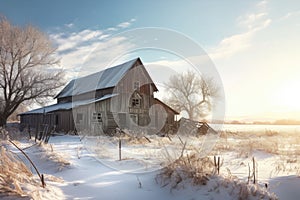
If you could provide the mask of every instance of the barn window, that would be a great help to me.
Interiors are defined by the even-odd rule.
[[[135,81],[134,84],[134,90],[139,90],[140,87],[140,83],[137,81]]]
[[[102,114],[100,113],[93,113],[93,114],[92,118],[94,122],[102,122]]]
[[[76,119],[76,123],[80,123],[83,119],[83,114],[81,113],[77,113]]]
[[[140,99],[136,98],[132,98],[132,102],[131,103],[132,107],[140,107]]]

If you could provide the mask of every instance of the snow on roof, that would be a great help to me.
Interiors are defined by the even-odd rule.
[[[118,83],[124,76],[131,67],[140,59],[136,57],[136,59],[131,60],[122,64],[109,68],[106,69],[96,73],[88,75],[87,76],[71,80],[68,84],[55,98],[58,98],[72,96],[82,94],[88,92],[106,88],[115,87]]]
[[[80,106],[86,105],[97,102],[105,100],[118,95],[119,94],[109,94],[97,99],[90,99],[86,100],[78,101],[63,103],[55,104],[32,110],[24,113],[19,114],[21,115],[34,114],[40,114],[47,113],[59,110],[67,110]]]

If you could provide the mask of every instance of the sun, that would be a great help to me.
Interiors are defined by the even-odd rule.
[[[287,81],[283,84],[277,88],[274,96],[274,99],[272,99],[274,105],[282,108],[286,108],[288,110],[300,110],[300,88],[299,90],[300,84],[300,80],[289,80],[291,81]]]

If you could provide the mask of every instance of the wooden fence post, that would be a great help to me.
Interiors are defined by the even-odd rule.
[[[30,124],[27,124],[27,130],[29,135],[29,139],[33,138],[32,137],[31,135]]]
[[[123,160],[122,159],[121,154],[122,143],[121,145],[121,138],[119,138],[119,161]]]
[[[252,158],[253,162],[253,182],[255,185],[256,181],[256,169],[255,162],[255,158],[254,157]]]
[[[218,170],[218,174],[219,176],[220,166],[220,157],[218,157],[218,163],[217,166],[218,164],[217,172]]]

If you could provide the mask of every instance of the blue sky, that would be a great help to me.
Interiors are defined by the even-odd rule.
[[[298,0],[278,1],[265,0],[249,1],[232,0],[224,1],[195,1],[132,1],[98,1],[94,0],[84,1],[72,0],[66,1],[45,1],[31,0],[25,1],[9,0],[1,0],[0,5],[0,13],[8,18],[12,23],[19,25],[31,24],[48,33],[58,48],[58,54],[61,58],[61,64],[66,70],[70,79],[75,71],[83,70],[82,65],[87,57],[92,59],[91,49],[99,49],[101,60],[97,60],[97,64],[106,64],[110,58],[116,57],[127,50],[129,46],[134,45],[134,40],[130,41],[123,37],[116,37],[112,40],[107,39],[112,36],[134,28],[153,27],[165,28],[176,31],[188,37],[200,45],[209,55],[216,67],[223,82],[226,98],[226,113],[227,119],[256,119],[300,118],[300,97],[299,93],[300,81],[300,4]],[[133,54],[141,53],[142,60],[147,63],[164,63],[164,65],[179,66],[183,62],[163,52],[144,51]],[[87,71],[98,70],[90,67]],[[91,65],[96,63],[91,61]]]

